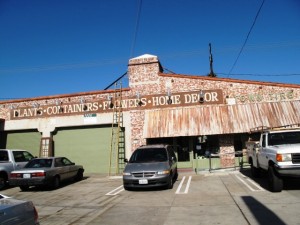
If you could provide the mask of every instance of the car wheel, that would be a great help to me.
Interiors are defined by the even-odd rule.
[[[29,190],[29,186],[27,185],[23,185],[18,187],[23,191],[28,191]]]
[[[253,163],[252,161],[250,165],[251,169],[251,175],[255,178],[261,177],[260,176],[260,169],[255,167],[253,164]]]
[[[7,181],[6,176],[2,175],[0,175],[0,190],[4,188],[5,188],[5,187],[7,183]]]
[[[83,171],[82,170],[78,170],[75,180],[77,181],[81,181],[83,178]]]
[[[132,189],[128,187],[126,187],[128,186],[123,186],[125,190],[130,191]]]
[[[276,174],[273,166],[270,166],[268,170],[268,178],[270,190],[273,192],[281,192],[283,188],[283,180]]]
[[[178,177],[178,171],[176,167],[174,178],[174,181],[176,181]]]
[[[57,189],[60,185],[60,178],[57,176],[55,176],[53,180],[53,182],[51,186],[52,186],[52,189]]]
[[[172,173],[169,178],[169,181],[167,187],[168,189],[172,189],[173,187],[173,178]]]

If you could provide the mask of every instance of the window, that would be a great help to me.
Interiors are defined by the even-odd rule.
[[[72,165],[72,162],[66,158],[62,158],[62,162],[64,166]]]
[[[10,159],[8,157],[8,152],[6,151],[0,151],[0,161],[5,162],[6,162]]]
[[[262,147],[266,147],[266,134],[263,134],[262,137]]]
[[[137,149],[133,154],[130,160],[131,163],[144,162],[156,162],[166,161],[167,159],[167,154],[166,149],[162,148],[147,148],[143,149]]]
[[[268,140],[268,144],[271,145],[278,145],[289,144],[293,144],[300,143],[300,132],[283,132],[281,133],[273,133],[269,134]]]
[[[60,158],[56,158],[55,161],[55,167],[59,167],[63,166],[62,159]]]
[[[13,151],[13,155],[14,155],[15,162],[27,162],[33,158],[34,158],[29,152],[23,151]]]

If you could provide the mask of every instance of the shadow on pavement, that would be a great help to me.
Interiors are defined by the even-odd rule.
[[[242,196],[242,199],[251,212],[253,216],[256,220],[258,224],[265,225],[263,224],[281,225],[285,225],[285,223],[273,212],[251,196]]]
[[[252,177],[250,168],[244,168],[240,170],[240,171],[243,175],[248,177],[253,180],[263,188],[267,190],[269,190],[268,181],[268,177],[267,172],[262,171],[261,174],[261,176],[257,178]],[[288,177],[284,178],[284,185],[283,190],[300,190],[300,179],[298,178],[293,178]]]

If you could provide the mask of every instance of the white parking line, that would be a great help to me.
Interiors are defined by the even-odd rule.
[[[124,191],[123,185],[120,186],[113,190],[107,193],[106,195],[112,196],[116,195],[121,192]]]
[[[247,179],[247,181],[253,185],[253,186],[257,188],[257,189],[252,188],[246,181],[243,180],[246,179],[246,178],[247,177],[243,176],[244,179],[240,178],[237,174],[234,175],[247,187],[252,191],[263,191],[265,190],[252,180],[251,179]]]
[[[183,185],[186,177],[184,175],[175,193],[178,194],[187,194],[189,189],[192,177],[193,176],[189,176],[184,192],[180,192]]]

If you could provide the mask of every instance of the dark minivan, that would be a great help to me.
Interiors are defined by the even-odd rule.
[[[154,145],[148,145],[142,146],[136,149],[131,156],[129,161],[125,159],[126,164],[123,174],[123,185],[125,190],[129,190],[131,188],[158,187],[163,186],[171,189],[173,188],[173,184],[176,180],[178,176],[177,165],[177,159],[173,148],[171,145],[158,144]]]

